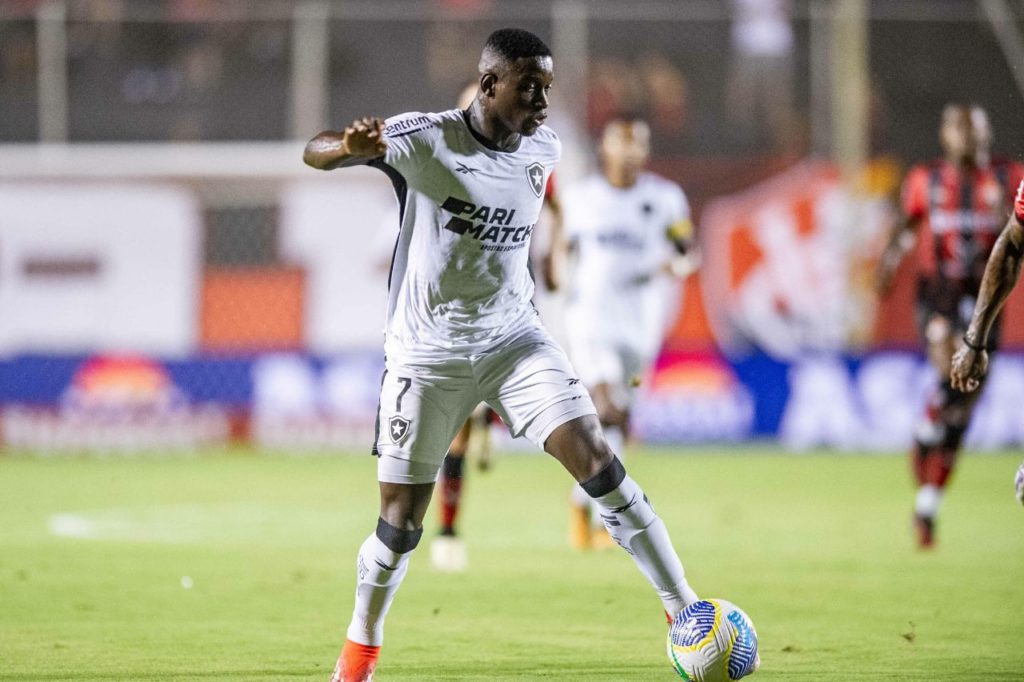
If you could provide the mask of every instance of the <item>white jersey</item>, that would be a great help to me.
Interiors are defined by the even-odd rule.
[[[531,303],[534,285],[527,266],[530,238],[540,215],[547,178],[560,158],[561,147],[556,135],[543,125],[531,136],[523,136],[515,151],[497,151],[473,133],[461,109],[438,113],[409,113],[390,118],[385,123],[386,155],[369,164],[385,171],[394,183],[400,206],[400,228],[389,280],[389,299],[386,327],[386,351],[389,357],[436,357],[439,352],[462,355],[479,352],[523,327],[525,320],[537,317]]]
[[[675,184],[653,173],[642,173],[632,187],[623,189],[612,187],[602,175],[591,176],[566,189],[561,196],[567,238],[574,242],[577,255],[570,286],[567,325],[572,336],[596,339],[612,344],[623,344],[647,354],[655,352],[660,344],[664,323],[668,279],[662,275],[664,266],[674,252],[667,230],[676,223],[689,219],[689,206],[683,191]]]

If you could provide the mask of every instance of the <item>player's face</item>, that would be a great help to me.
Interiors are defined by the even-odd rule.
[[[639,121],[613,121],[606,126],[602,139],[601,152],[605,165],[621,169],[631,174],[639,173],[646,166],[650,152],[650,130],[646,123]]]
[[[973,106],[970,113],[972,124],[975,130],[978,143],[979,152],[987,152],[991,149],[992,135],[992,131],[989,119],[986,110],[977,106]]]
[[[507,129],[527,136],[532,135],[544,122],[547,116],[548,96],[553,80],[553,60],[549,57],[522,58],[510,65],[503,75],[497,82],[492,106],[494,111]]]
[[[979,147],[979,130],[974,124],[970,109],[966,107],[948,107],[944,113],[941,131],[941,139],[943,147],[948,156],[963,162],[972,162],[977,158]]]

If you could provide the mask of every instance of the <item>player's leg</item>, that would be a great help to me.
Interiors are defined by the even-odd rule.
[[[913,469],[918,486],[915,497],[914,514],[919,546],[926,548],[934,545],[936,519],[974,409],[983,386],[973,393],[963,393],[951,387],[949,380],[950,364],[960,336],[947,316],[931,315],[926,327],[926,336],[929,361],[937,371],[938,379],[926,406],[925,413],[917,428],[912,456]]]
[[[917,486],[914,504],[914,522],[919,546],[926,548],[933,545],[935,520],[942,498],[941,488],[945,485],[946,476],[941,475],[941,446],[946,434],[943,419],[943,411],[952,390],[948,385],[949,361],[952,355],[952,325],[948,316],[940,314],[925,304],[920,313],[926,352],[929,361],[936,370],[938,377],[926,404],[924,412],[915,430],[914,441],[911,451],[911,464]]]
[[[603,436],[593,403],[564,354],[542,329],[536,329],[506,346],[490,368],[481,368],[483,393],[509,426],[514,436],[525,435],[558,459],[600,508],[602,519],[615,541],[630,553],[641,570],[650,580],[669,615],[673,617],[697,597],[686,581],[682,565],[672,546],[665,526],[636,482],[627,476],[620,461],[609,448]]]
[[[408,562],[422,535],[423,523],[443,456],[456,431],[476,402],[475,386],[467,365],[461,377],[459,367],[451,368],[448,376],[426,376],[415,369],[389,364],[382,386],[374,453],[378,455],[378,476],[380,492],[380,513],[374,530],[360,547],[357,559],[357,582],[354,606],[345,644],[332,678],[336,682],[364,682],[372,676],[383,641],[384,621],[395,595],[408,570]]]
[[[440,526],[439,535],[432,540],[430,548],[431,564],[440,571],[459,572],[465,570],[467,563],[467,555],[465,546],[461,538],[457,537],[455,523],[460,509],[463,485],[463,472],[472,425],[471,418],[466,420],[452,442],[443,462],[439,479],[440,505]]]
[[[488,470],[492,465],[491,432],[492,421],[497,418],[492,409],[483,402],[473,412],[467,422],[471,424],[465,457],[476,462],[478,469],[482,471]]]
[[[463,482],[464,463],[467,451],[472,425],[471,420],[467,419],[457,433],[450,446],[442,466],[440,480],[440,535],[455,537],[456,533],[455,523],[459,512]]]
[[[434,483],[402,484],[380,482],[380,514],[375,531],[364,541],[357,555],[357,584],[352,618],[346,633],[346,642],[332,678],[332,682],[362,682],[372,677],[383,641],[384,620],[408,569],[408,562],[422,535],[422,524],[434,487]]]
[[[687,604],[697,601],[697,595],[687,582],[682,564],[673,546],[665,525],[638,484],[627,474],[620,460],[609,449],[602,435],[598,419],[593,414],[567,421],[554,429],[545,442],[544,449],[558,459],[599,507],[602,520],[612,538],[632,556],[639,569],[650,581],[670,618],[674,618]]]
[[[606,440],[611,450],[621,456],[624,452],[626,427],[628,423],[628,410],[623,406],[627,372],[622,357],[612,342],[604,341],[589,334],[581,324],[581,333],[570,335],[573,363],[591,397]],[[576,549],[605,548],[614,545],[601,520],[598,508],[593,500],[579,484],[574,484],[570,496],[569,545]]]

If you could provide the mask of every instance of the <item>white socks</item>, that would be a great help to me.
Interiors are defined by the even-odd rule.
[[[937,515],[943,496],[942,490],[936,486],[931,484],[924,484],[919,487],[915,499],[915,513],[918,517],[927,518],[933,518]]]
[[[357,561],[357,580],[355,606],[347,634],[348,639],[359,644],[379,647],[383,642],[383,628],[384,620],[399,587],[407,572],[409,559],[422,533],[422,528],[418,531],[401,531],[380,520],[377,531],[369,536],[359,550]],[[396,552],[392,547],[408,550],[403,552]],[[388,540],[388,545],[381,538]]]
[[[628,552],[651,583],[669,615],[674,618],[687,604],[698,601],[698,597],[686,580],[683,567],[673,547],[665,526],[636,482],[627,475],[617,457],[598,475],[582,484],[598,506],[600,515],[613,539]]]

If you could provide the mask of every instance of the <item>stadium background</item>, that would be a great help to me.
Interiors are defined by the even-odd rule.
[[[313,134],[361,115],[448,108],[474,73],[478,46],[493,27],[515,23],[551,39],[558,77],[551,122],[567,146],[557,182],[567,184],[594,166],[592,135],[616,111],[642,110],[654,125],[654,169],[682,184],[694,207],[706,267],[681,287],[658,366],[645,383],[636,413],[636,435],[648,443],[720,443],[779,437],[786,447],[898,450],[907,445],[930,379],[911,316],[913,266],[903,268],[894,295],[880,303],[871,290],[873,269],[896,209],[900,173],[911,163],[939,156],[936,122],[944,102],[963,99],[988,108],[999,156],[1024,157],[1024,9],[1019,3],[981,0],[827,0],[781,3],[793,40],[757,84],[742,75],[759,57],[733,41],[734,16],[729,2],[407,1],[2,0],[0,9],[0,438],[4,449],[32,452],[178,450],[234,442],[293,449],[361,448],[369,442],[382,360],[380,346],[387,259],[395,232],[394,203],[388,180],[368,170],[321,175],[301,165],[301,144]],[[1014,294],[1006,316],[1006,343],[968,439],[974,448],[1008,448],[1024,443],[1024,299]],[[540,292],[539,303],[557,334],[560,298]]]

